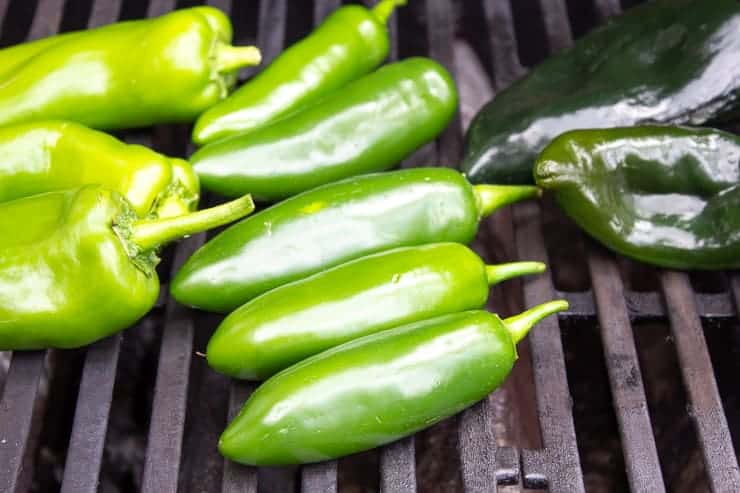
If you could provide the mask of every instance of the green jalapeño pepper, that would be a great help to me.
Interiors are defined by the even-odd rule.
[[[566,133],[554,140],[540,155],[535,168],[535,179],[540,186],[553,192],[556,200],[569,216],[593,237],[617,252],[651,264],[680,269],[740,269],[740,137],[716,130],[675,127],[631,127],[600,130],[579,130]]]
[[[197,177],[188,163],[180,159],[166,157],[142,146],[125,144],[106,134],[72,122],[44,121],[0,127],[0,202],[50,191],[74,188],[87,184],[98,184],[123,194],[139,217],[164,217],[180,215],[196,209],[199,196],[199,185]]]
[[[232,35],[230,22],[222,12],[209,6],[178,10],[158,18],[123,22],[89,30],[62,35],[0,50],[0,125],[26,121],[54,119],[71,120],[96,128],[107,129],[145,126],[157,123],[191,121],[206,109],[225,97],[235,82],[239,68],[260,62],[259,51],[253,47],[234,47],[229,45]]]
[[[246,135],[232,137],[207,145],[192,156],[191,161],[205,188],[227,196],[239,196],[248,191],[258,200],[274,201],[347,177],[384,170],[391,167],[442,132],[454,114],[457,102],[456,91],[451,77],[443,67],[428,58],[413,58],[385,66],[323,99],[321,103],[291,117]]]
[[[312,355],[362,336],[405,324],[445,314],[480,308],[486,304],[490,285],[518,276],[544,272],[545,265],[538,262],[518,262],[496,265],[485,265],[480,258],[467,247],[457,243],[439,243],[415,247],[405,247],[386,251],[358,259],[269,291],[244,305],[228,316],[220,325],[209,342],[207,352],[208,363],[215,369],[232,377],[262,380]]]
[[[473,183],[527,183],[532,181],[532,167],[538,153],[556,136],[568,130],[588,128],[602,128],[655,123],[700,124],[726,116],[737,107],[740,93],[740,3],[735,0],[655,0],[634,8],[579,40],[570,48],[548,59],[527,76],[499,94],[476,116],[467,133],[466,151],[462,169]]]
[[[539,195],[534,186],[504,186],[484,185],[472,187],[459,172],[444,168],[417,168],[355,177],[323,186],[288,199],[228,228],[203,246],[183,265],[171,284],[172,295],[181,303],[208,310],[226,312],[233,310],[256,296],[276,287],[365,255],[393,248],[439,242],[469,243],[475,235],[480,218],[509,203]]]
[[[407,0],[382,0],[371,10],[359,5],[347,5],[336,10],[309,36],[287,49],[264,70],[237,90],[227,99],[208,110],[197,120],[193,132],[193,141],[200,145],[228,136],[245,133],[258,129],[313,104],[320,98],[337,90],[346,84],[372,70],[386,58],[389,50],[389,35],[385,23],[397,5],[402,5]]]
[[[546,316],[568,308],[566,301],[552,301],[505,320],[485,311],[470,311],[447,315],[403,326],[357,339],[309,358],[275,375],[258,388],[221,436],[218,449],[226,458],[249,465],[282,465],[323,461],[370,449],[410,435],[460,411],[482,399],[499,386],[509,373],[517,357],[516,346],[534,324]]]
[[[210,209],[165,219],[139,219],[127,201],[119,193],[94,185],[88,185],[81,188],[36,195],[0,204],[0,350],[20,350],[50,348],[73,348],[88,344],[125,328],[142,316],[154,305],[159,292],[159,282],[154,268],[157,262],[156,248],[163,243],[238,219],[251,212],[254,206],[249,196]]]

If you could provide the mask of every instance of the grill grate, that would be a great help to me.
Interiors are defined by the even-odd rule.
[[[740,307],[740,274],[729,274],[729,291],[696,294],[686,273],[659,271],[659,289],[646,292],[627,289],[620,278],[619,259],[589,241],[578,239],[584,245],[591,289],[559,292],[549,274],[510,284],[514,298],[523,284],[523,303],[530,306],[561,295],[571,302],[571,310],[560,317],[560,322],[583,321],[592,327],[598,325],[628,481],[633,491],[664,491],[666,487],[648,407],[632,324],[648,321],[669,322],[709,486],[714,491],[740,491],[740,473],[701,322],[736,328],[737,311]],[[340,468],[335,461],[300,468],[297,482],[292,472],[245,467],[220,459],[210,435],[206,444],[189,435],[194,417],[192,395],[212,381],[194,374],[193,352],[199,333],[218,320],[175,304],[165,293],[158,309],[165,311],[141,485],[145,492],[205,491],[246,492],[299,489],[304,492],[336,492]],[[456,421],[461,482],[467,492],[492,491],[499,485],[514,484],[561,493],[586,490],[576,434],[560,325],[553,317],[540,325],[528,338],[542,448],[497,447],[491,401],[485,400],[461,414]],[[92,345],[86,352],[62,480],[63,492],[97,492],[123,337],[135,337],[138,326],[124,335],[117,335]],[[36,417],[44,415],[45,398],[41,383],[55,351],[14,353],[4,384],[0,381],[0,491],[19,492],[29,489],[39,434]],[[152,16],[195,3],[170,0],[37,0],[0,0],[0,41],[12,43],[27,16],[32,19],[22,34],[29,40],[53,34],[65,24],[65,11],[87,12],[89,27],[115,22],[131,8]],[[548,260],[541,205],[522,203],[484,223],[477,248],[487,257]],[[486,29],[482,50],[491,56],[493,88],[501,90],[525,72],[517,52],[518,40],[510,0],[480,0],[461,4],[465,10],[475,3]],[[244,2],[212,0],[206,2],[236,16],[238,8],[257,11],[256,41],[267,63],[288,43],[288,12],[300,3],[283,0]],[[601,21],[621,11],[619,1],[613,0],[533,0],[526,3],[541,13],[549,51],[558,51],[573,42],[568,10],[588,5]],[[426,51],[455,73],[459,82],[471,75],[455,66],[455,4],[450,0],[425,0],[420,16],[426,27]],[[379,453],[379,484],[384,492],[417,491],[416,441],[411,437],[385,447]],[[462,149],[462,120],[458,117],[441,137],[402,163],[403,167],[434,163],[455,165]],[[148,133],[124,134],[127,141],[145,144],[175,156],[192,153],[186,126],[161,126]],[[233,382],[213,404],[223,423],[234,415],[257,386],[250,383]],[[186,466],[185,452],[190,442],[203,449],[197,461],[214,465],[215,481],[196,477]],[[199,234],[177,245],[169,269],[172,273],[206,238]],[[392,59],[404,51],[399,26],[409,13],[402,12],[391,19]],[[338,0],[313,0],[313,23],[317,23],[342,2]],[[240,43],[248,41],[243,26],[235,26]],[[492,307],[507,310],[498,300]],[[139,326],[154,323],[146,318]]]

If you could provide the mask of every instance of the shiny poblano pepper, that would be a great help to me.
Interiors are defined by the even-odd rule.
[[[213,208],[165,219],[140,219],[122,195],[96,185],[89,185],[81,188],[45,193],[0,204],[0,350],[25,350],[49,348],[72,348],[91,343],[129,326],[151,309],[159,293],[159,281],[154,268],[158,260],[155,250],[163,243],[230,222],[251,212],[254,206],[249,196]]]
[[[534,173],[538,185],[552,192],[558,204],[573,220],[592,236],[608,247],[622,254],[654,265],[682,269],[740,269],[740,137],[714,129],[646,126],[597,130],[579,130],[564,133],[544,149],[537,161]]]
[[[518,276],[543,272],[546,266],[539,262],[516,262],[488,266],[466,246],[456,243],[438,243],[422,246],[393,249],[357,259],[267,292],[244,305],[229,315],[219,326],[210,340],[207,349],[208,363],[219,372],[238,378],[262,380],[312,355],[357,338],[394,327],[446,314],[481,308],[487,302],[490,285]]]
[[[453,80],[444,68],[430,59],[413,58],[387,65],[324,98],[320,104],[269,126],[242,136],[230,137],[205,146],[192,156],[191,161],[205,188],[227,196],[240,196],[248,191],[258,200],[274,201],[347,177],[384,170],[391,167],[442,132],[454,114],[457,103],[457,95]]]
[[[219,10],[209,7],[197,7],[177,11],[152,19],[121,22],[85,31],[69,33],[0,50],[0,125],[28,121],[58,119],[75,121],[94,128],[109,129],[143,126],[159,123],[192,121],[202,112],[225,97],[234,83],[239,69],[259,62],[259,52],[255,47],[231,47],[232,30],[228,18]]]
[[[447,315],[403,326],[360,338],[311,357],[273,376],[254,392],[239,414],[229,425],[220,438],[219,450],[225,457],[244,464],[257,465],[283,465],[323,461],[366,450],[394,441],[428,427],[484,398],[504,381],[517,358],[516,345],[536,323],[546,316],[568,308],[566,301],[552,301],[505,320],[485,311],[469,311]]]
[[[166,157],[140,145],[127,145],[108,135],[71,122],[55,121],[41,121],[0,127],[0,202],[46,192],[79,187],[86,184],[98,184],[122,194],[139,217],[166,217],[180,215],[196,209],[199,197],[199,181],[188,163],[181,159]]]
[[[531,186],[504,186],[484,185],[472,187],[459,172],[444,168],[416,168],[361,176],[329,184],[292,197],[228,228],[203,246],[183,265],[171,284],[171,293],[180,303],[217,312],[228,312],[266,291],[356,258],[391,248],[438,242],[468,243],[475,236],[480,218],[490,214],[501,206],[538,195],[538,188]]]
[[[570,48],[546,60],[522,79],[500,93],[479,112],[467,132],[465,157],[461,168],[473,183],[528,183],[532,181],[532,167],[538,153],[556,136],[568,130],[625,126],[654,123],[701,124],[727,116],[737,109],[740,90],[740,3],[735,0],[655,0],[634,8],[580,39]]]
[[[381,0],[372,10],[359,5],[349,5],[341,7],[328,16],[318,28],[307,37],[285,50],[271,64],[227,98],[207,111],[197,120],[193,132],[193,142],[202,145],[229,136],[251,132],[314,104],[322,97],[339,89],[346,84],[372,70],[386,58],[389,50],[389,35],[385,23],[396,6],[404,4],[406,0]]]

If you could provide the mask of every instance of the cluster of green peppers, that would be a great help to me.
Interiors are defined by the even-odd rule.
[[[255,209],[251,199],[280,202],[226,229],[198,250],[180,269],[169,287],[177,302],[228,314],[210,339],[206,357],[213,369],[235,378],[265,380],[221,436],[219,447],[224,456],[246,464],[271,465],[321,461],[372,448],[416,432],[480,400],[502,383],[516,360],[516,345],[541,318],[568,308],[564,301],[551,301],[504,320],[484,310],[490,285],[517,276],[543,272],[545,265],[532,261],[488,266],[466,246],[474,237],[481,219],[501,207],[551,190],[564,210],[590,234],[620,253],[668,268],[740,268],[740,138],[717,130],[652,126],[603,128],[657,121],[702,123],[729,114],[737,105],[740,78],[734,60],[740,52],[740,3],[719,0],[709,8],[699,0],[655,1],[620,18],[539,67],[484,108],[469,130],[463,174],[443,167],[385,171],[443,131],[458,106],[454,81],[444,68],[429,59],[413,58],[377,68],[388,54],[387,18],[405,0],[381,0],[372,10],[353,4],[339,8],[316,30],[227,98],[239,68],[260,61],[256,47],[230,47],[231,27],[225,15],[209,7],[185,9],[152,20],[125,22],[0,50],[0,144],[0,350],[82,346],[126,327],[149,311],[158,294],[157,248],[166,242],[244,217]],[[110,129],[196,119],[192,140],[203,147],[186,163],[84,127]],[[201,186],[239,199],[202,211],[196,211]],[[168,90],[150,92],[164,80]]]
[[[515,344],[542,318],[568,306],[563,301],[544,304],[506,320],[481,310],[487,301],[489,285],[546,268],[538,261],[488,265],[464,245],[475,236],[479,220],[501,206],[538,195],[538,188],[525,186],[472,185],[457,170],[429,168],[366,175],[395,166],[403,158],[438,135],[452,118],[458,102],[455,86],[447,71],[431,59],[412,58],[374,70],[388,54],[388,32],[384,22],[403,0],[382,0],[372,9],[352,5],[340,8],[308,37],[281,54],[268,68],[225,100],[240,67],[260,60],[256,48],[228,46],[232,27],[215,8],[190,8],[154,20],[119,23],[92,31],[71,33],[0,51],[0,104],[11,108],[0,116],[0,349],[78,348],[127,327],[152,308],[160,287],[155,268],[163,243],[247,216],[254,208],[251,195],[196,213],[201,185],[224,195],[254,194],[260,200],[270,201],[289,198],[218,235],[186,262],[171,285],[173,296],[182,303],[220,312],[234,311],[220,325],[208,346],[208,361],[215,369],[237,378],[268,379],[224,433],[219,448],[228,457],[249,464],[312,462],[372,448],[422,429],[490,394],[506,377],[516,358]],[[88,128],[109,129],[191,120],[198,116],[193,141],[206,145],[190,159],[194,166]],[[393,377],[371,391],[358,383],[356,376],[376,381],[375,374],[393,367]],[[329,386],[335,389],[332,399],[306,400],[304,395]],[[339,432],[348,426],[365,429],[349,442]],[[167,80],[167,89],[153,94],[144,88]],[[134,56],[146,61],[139,65],[125,62]],[[357,399],[373,404],[358,411]]]

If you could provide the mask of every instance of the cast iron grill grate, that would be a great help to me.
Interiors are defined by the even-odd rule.
[[[705,486],[715,492],[740,491],[740,475],[727,416],[737,425],[737,401],[722,401],[705,335],[705,326],[731,331],[740,339],[736,313],[740,307],[740,274],[720,274],[721,286],[711,292],[695,292],[688,274],[651,270],[658,284],[645,291],[625,287],[619,267],[625,262],[578,236],[581,269],[586,273],[588,286],[579,290],[559,289],[551,274],[511,284],[507,296],[529,306],[561,295],[571,301],[571,311],[543,323],[531,333],[521,359],[530,361],[536,397],[536,420],[540,430],[541,447],[498,446],[491,401],[487,400],[462,413],[454,422],[457,446],[458,482],[467,492],[496,491],[496,485],[517,485],[560,492],[584,492],[586,485],[573,409],[562,329],[580,324],[598,330],[624,468],[625,481],[633,491],[662,491],[674,484],[657,446],[633,328],[643,322],[669,323],[705,478]],[[218,431],[254,390],[255,384],[231,383],[202,370],[203,363],[192,358],[199,339],[217,320],[177,305],[165,293],[156,311],[128,333],[103,340],[76,356],[84,359],[80,378],[66,395],[77,398],[60,481],[64,492],[98,492],[114,389],[121,384],[119,362],[124,338],[140,337],[137,331],[156,326],[161,337],[148,424],[149,430],[141,479],[142,491],[159,493],[179,491],[245,491],[294,489],[306,492],[336,492],[339,467],[335,461],[303,467],[286,475],[277,470],[259,470],[222,461],[214,447]],[[508,0],[409,0],[413,5],[392,18],[393,58],[426,52],[451,69],[462,85],[472,74],[460,63],[456,41],[456,15],[472,33],[464,36],[491,66],[492,87],[499,91],[524,73],[519,52],[538,43],[537,36],[518,40],[516,32],[541,36],[545,45],[524,50],[529,57],[561,49],[572,43],[572,30],[580,33],[622,10],[619,0],[531,0],[520,3]],[[33,483],[38,444],[48,430],[38,423],[48,401],[41,385],[47,367],[61,352],[14,353],[5,381],[0,383],[0,492],[26,491]],[[96,26],[122,19],[153,16],[201,2],[166,0],[0,0],[0,46],[43,37],[62,31]],[[257,42],[267,63],[288,43],[288,24],[312,25],[340,4],[340,0],[316,0],[312,2],[208,0],[233,16],[239,43]],[[547,261],[553,250],[545,222],[559,214],[546,205],[524,204],[497,215],[485,224],[475,247],[490,259],[517,258]],[[415,492],[419,476],[414,437],[387,446],[379,452],[377,483],[386,492]],[[441,137],[404,162],[403,166],[456,163],[462,151],[462,119],[458,117]],[[128,141],[142,143],[174,155],[189,155],[187,127],[162,125],[149,131],[122,134]],[[206,238],[200,234],[179,244],[165,261],[163,270],[173,272]],[[228,398],[192,398],[211,385],[230,386]],[[203,413],[218,417],[216,425],[202,427],[195,417]],[[412,39],[410,21],[422,26],[425,39]],[[495,309],[512,311],[511,305],[496,301]],[[313,19],[301,19],[312,9]]]

